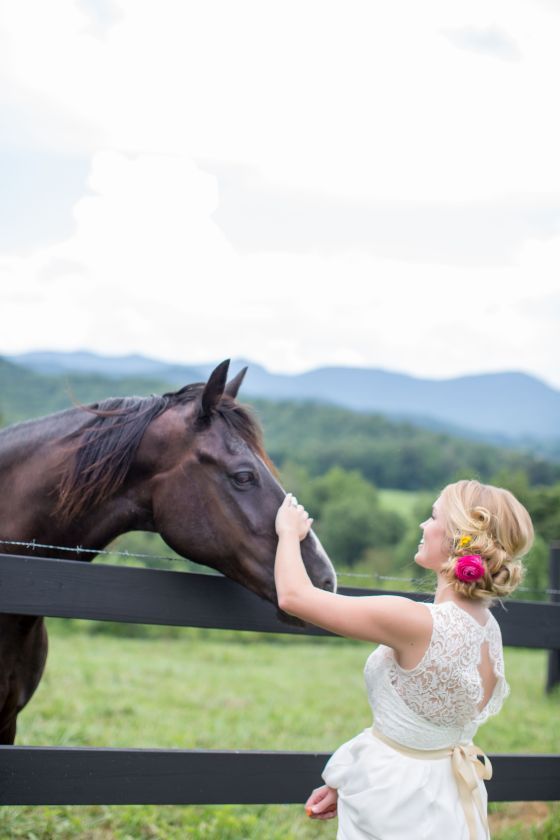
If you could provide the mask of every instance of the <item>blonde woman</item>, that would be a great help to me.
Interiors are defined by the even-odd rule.
[[[365,663],[365,679],[375,724],[339,748],[322,771],[325,785],[313,791],[306,804],[307,815],[319,820],[338,816],[338,840],[477,840],[489,837],[485,780],[491,778],[490,760],[471,742],[478,728],[490,716],[498,713],[509,690],[505,677],[501,634],[498,623],[489,610],[496,599],[509,595],[521,581],[523,570],[520,558],[530,549],[534,530],[526,510],[509,491],[474,481],[461,481],[447,486],[435,501],[431,517],[420,525],[423,533],[414,562],[436,573],[437,584],[433,603],[421,603],[397,596],[346,597],[315,588],[309,580],[301,558],[299,543],[308,533],[312,521],[302,506],[289,493],[279,510],[275,523],[279,539],[274,573],[279,602],[284,611],[343,636],[380,644]]]

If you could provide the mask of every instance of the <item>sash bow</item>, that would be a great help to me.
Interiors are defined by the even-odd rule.
[[[486,814],[482,802],[478,785],[478,779],[487,780],[492,778],[492,766],[490,761],[480,748],[472,744],[467,745],[457,745],[451,749],[452,767],[457,783],[460,800],[467,820],[471,840],[476,840],[476,827],[474,815],[473,800],[476,806],[489,837],[489,828]]]
[[[482,801],[478,784],[478,779],[487,780],[492,779],[492,766],[489,759],[480,748],[473,744],[463,745],[433,750],[421,750],[405,746],[382,734],[375,726],[372,730],[373,735],[397,751],[414,758],[421,759],[440,759],[451,757],[453,773],[457,784],[459,796],[466,818],[470,840],[477,840],[477,832],[473,801],[478,811],[485,829],[487,837],[491,837],[486,813]]]

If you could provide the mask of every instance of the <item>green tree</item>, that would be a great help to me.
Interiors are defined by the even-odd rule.
[[[560,540],[560,483],[549,487],[542,487],[532,488],[528,495],[527,507],[532,518],[535,529],[546,541],[550,542]]]
[[[425,493],[420,496],[416,502],[405,532],[395,552],[395,564],[397,569],[409,572],[411,578],[423,578],[426,574],[422,568],[416,565],[414,557],[418,549],[418,545],[422,537],[422,532],[419,525],[430,516],[435,497],[433,493]]]
[[[376,488],[357,471],[346,471],[337,466],[311,482],[310,500],[318,512],[317,532],[327,551],[335,563],[350,566],[357,564],[368,549],[396,544],[401,537],[405,527],[404,519],[396,512],[382,509]]]
[[[284,463],[279,473],[279,478],[282,485],[287,492],[292,492],[309,511],[312,516],[314,516],[312,503],[313,501],[312,479],[307,469],[294,461],[289,460]]]
[[[541,536],[537,534],[533,546],[528,555],[522,560],[526,570],[521,587],[529,591],[515,591],[514,597],[524,600],[549,600],[545,592],[548,587],[549,581],[549,547],[547,543]]]

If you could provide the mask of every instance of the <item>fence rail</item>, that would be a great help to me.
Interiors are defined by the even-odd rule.
[[[0,804],[200,804],[301,802],[317,784],[328,754],[285,752],[166,750],[0,746]],[[317,628],[290,625],[280,621],[275,608],[229,580],[217,576],[121,567],[4,554],[0,559],[0,612],[126,622],[315,635],[331,635]],[[560,755],[490,755],[496,773],[487,786],[491,801],[560,800]],[[506,645],[560,650],[560,604],[510,601],[506,611],[498,605],[494,610]],[[426,594],[343,588],[339,591],[347,595],[395,594],[428,601]]]
[[[329,757],[327,753],[224,751],[27,747],[5,747],[0,747],[0,804],[21,805],[70,804],[253,804],[296,803],[304,801],[314,787],[321,783],[320,773]],[[486,783],[490,801],[553,800],[560,798],[560,755],[533,755],[515,756],[499,754],[489,756],[494,768],[494,778]]]
[[[274,606],[258,598],[231,580],[218,576],[106,565],[83,562],[8,555],[0,557],[0,612],[123,622],[256,631],[305,635],[332,635],[327,631],[311,626],[303,627],[281,621]],[[505,607],[494,606],[493,613],[500,625],[505,645],[547,649],[560,649],[560,605],[541,602],[509,601]],[[347,595],[400,595],[419,601],[430,601],[430,595],[409,592],[341,587],[338,592]]]

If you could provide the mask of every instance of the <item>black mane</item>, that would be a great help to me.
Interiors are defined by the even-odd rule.
[[[68,436],[68,455],[58,487],[58,498],[56,513],[64,520],[75,518],[93,505],[100,504],[116,492],[124,482],[146,429],[153,420],[169,408],[196,400],[202,393],[205,383],[195,383],[161,396],[111,398],[93,406],[81,407],[80,410],[92,413],[93,417],[87,424]],[[224,395],[214,411],[263,459],[269,468],[274,469],[264,450],[260,427],[248,408],[239,404],[229,396]]]
[[[69,454],[58,487],[58,500],[56,512],[64,521],[76,517],[93,504],[99,503],[116,491],[123,483],[147,426],[168,407],[169,401],[166,397],[152,395],[148,398],[130,397],[108,399],[98,404],[79,409],[94,414],[89,423],[67,437]]]

